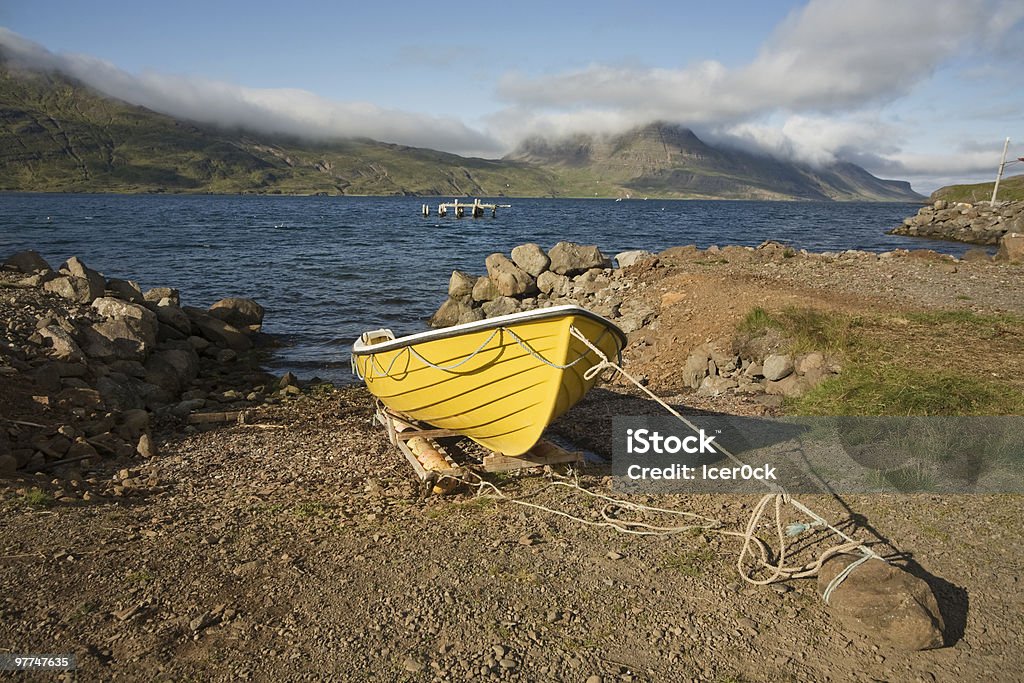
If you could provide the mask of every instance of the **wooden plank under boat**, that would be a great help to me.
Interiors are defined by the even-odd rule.
[[[536,444],[545,428],[579,401],[598,379],[584,374],[602,360],[570,331],[574,328],[610,359],[616,360],[626,343],[626,336],[610,321],[582,308],[570,305],[528,311],[420,333],[396,339],[389,329],[365,332],[353,346],[353,368],[372,394],[392,410],[437,427],[459,433],[493,451],[511,456],[523,454]]]

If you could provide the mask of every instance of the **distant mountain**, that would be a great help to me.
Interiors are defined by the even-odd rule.
[[[58,74],[14,71],[0,66],[0,190],[82,192],[175,192],[387,195],[406,194],[461,196],[494,196],[498,195],[545,196],[557,191],[558,180],[550,172],[522,163],[461,157],[453,154],[359,139],[340,140],[322,144],[237,131],[225,131],[182,121],[99,94]]]
[[[854,164],[840,163],[821,169],[705,144],[686,128],[657,123],[614,137],[580,136],[557,142],[531,140],[502,160],[488,160],[362,139],[348,139],[319,143],[236,130],[223,130],[180,120],[105,96],[59,74],[19,70],[6,65],[0,52],[0,190],[76,192],[168,192],[471,196],[635,196],[758,199],[869,200],[918,200],[907,183],[878,179]]]
[[[942,199],[949,201],[954,201],[974,203],[981,201],[990,201],[993,189],[994,182],[987,182],[983,183],[955,185],[943,187],[933,192],[929,198],[932,202]],[[1017,175],[1001,179],[997,199],[1001,201],[1018,200],[1024,200],[1024,175]]]
[[[698,198],[912,201],[923,199],[906,182],[879,179],[853,163],[841,162],[821,167],[781,160],[740,150],[707,145],[687,128],[673,124],[655,123],[615,136],[579,135],[556,142],[539,139],[528,140],[505,159],[529,163],[546,169],[560,177],[570,193],[585,196],[623,195]]]

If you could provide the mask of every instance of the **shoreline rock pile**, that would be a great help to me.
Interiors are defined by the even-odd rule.
[[[181,306],[177,289],[160,286],[143,292],[133,280],[108,279],[73,256],[56,271],[36,252],[24,251],[5,260],[0,275],[0,378],[4,383],[3,412],[7,415],[44,415],[30,420],[4,420],[0,425],[0,475],[18,470],[62,474],[75,481],[81,481],[80,467],[92,465],[102,457],[151,458],[157,453],[151,433],[153,418],[184,419],[192,412],[211,406],[223,411],[298,392],[294,378],[284,384],[259,370],[254,344],[263,322],[264,309],[252,299],[225,298],[207,309]],[[125,490],[120,480],[93,495]],[[122,480],[150,481],[130,474]],[[88,492],[84,484],[78,493]]]
[[[922,207],[915,216],[907,217],[901,225],[891,230],[890,234],[938,239],[985,245],[998,245],[1004,236],[1013,233],[1024,233],[1024,201],[1013,201],[992,205],[987,202],[971,203],[951,203],[945,200],[938,200],[932,204]]]
[[[703,396],[717,396],[729,391],[754,396],[758,402],[770,407],[780,406],[784,398],[799,397],[841,371],[841,366],[820,352],[793,355],[788,353],[747,353],[721,350],[727,343],[704,344],[694,349],[688,357],[682,369],[683,383]]]
[[[640,328],[655,318],[656,310],[625,295],[633,284],[623,274],[625,269],[655,264],[657,259],[652,253],[644,251],[624,252],[615,256],[620,268],[613,268],[611,259],[605,256],[597,246],[560,241],[546,253],[538,244],[529,243],[514,247],[509,257],[501,253],[490,254],[486,260],[487,275],[476,276],[460,271],[453,271],[449,284],[447,299],[428,322],[433,327],[445,327],[532,309],[569,304],[580,305],[613,321],[627,334]]]

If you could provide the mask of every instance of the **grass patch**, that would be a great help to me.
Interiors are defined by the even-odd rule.
[[[806,308],[788,308],[773,313],[759,307],[751,310],[737,328],[744,348],[755,357],[783,351],[794,355],[818,351],[842,363],[843,372],[819,385],[800,398],[786,400],[786,413],[798,415],[1001,415],[1024,414],[1024,394],[1019,349],[1024,338],[1024,317],[1008,314],[985,315],[963,310],[940,310],[905,312],[896,316],[878,314],[858,316]]]
[[[1024,407],[1024,397],[1019,391],[967,375],[948,371],[924,372],[892,363],[872,364],[869,360],[861,359],[848,366],[838,375],[822,383],[800,398],[787,401],[787,412],[799,415],[983,415],[1020,414]]]
[[[844,353],[851,350],[856,340],[856,329],[862,325],[861,319],[844,314],[807,308],[788,307],[777,313],[770,313],[759,306],[749,312],[739,326],[739,332],[752,340],[775,333],[786,339],[785,350],[794,354],[815,351],[826,353]]]
[[[23,497],[24,501],[32,507],[43,508],[52,506],[55,502],[51,495],[44,491],[38,488],[33,488],[25,493]]]
[[[323,517],[328,515],[330,511],[330,507],[322,503],[313,501],[308,501],[296,505],[292,511],[297,517],[304,518]]]
[[[132,584],[138,584],[143,585],[155,580],[156,576],[147,570],[140,570],[138,571],[129,572],[126,577],[126,582]]]
[[[660,565],[663,569],[672,570],[688,577],[696,577],[702,574],[707,566],[715,558],[709,547],[695,550],[689,550],[667,556]]]

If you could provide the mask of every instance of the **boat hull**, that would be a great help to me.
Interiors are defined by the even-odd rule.
[[[536,443],[549,423],[573,407],[597,381],[584,375],[602,359],[570,332],[574,328],[614,361],[626,342],[623,333],[612,323],[581,308],[567,306],[492,319],[377,344],[356,344],[353,350],[353,364],[371,392],[389,408],[439,428],[448,429],[472,439],[489,450],[511,456],[524,454]]]

